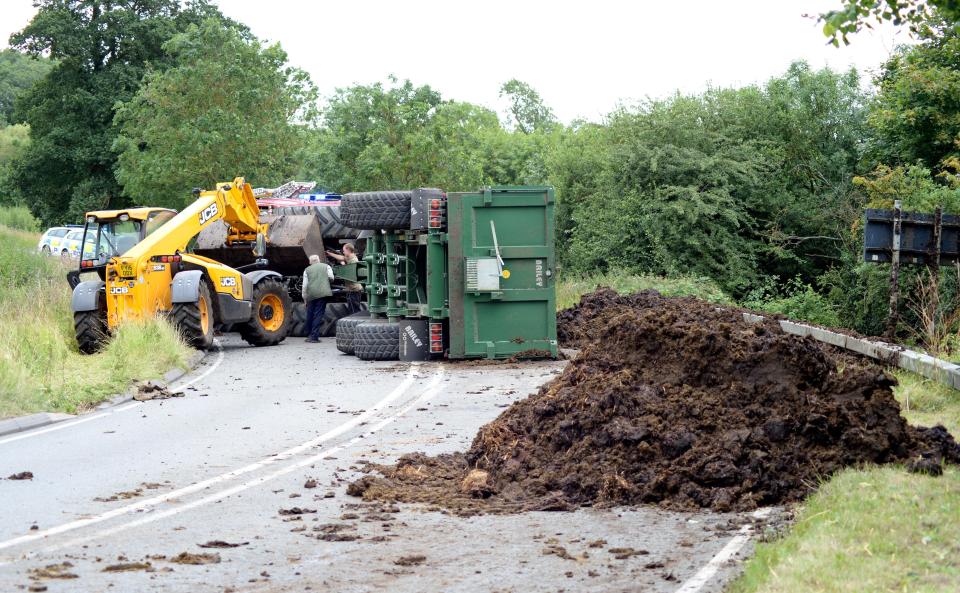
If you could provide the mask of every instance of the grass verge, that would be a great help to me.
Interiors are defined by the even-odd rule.
[[[895,592],[952,593],[960,590],[960,469],[952,466],[939,478],[910,474],[898,466],[853,468],[842,472],[825,483],[804,503],[787,535],[768,543],[759,543],[754,557],[746,563],[744,575],[729,588],[734,593],[782,593],[803,591],[812,593]],[[910,372],[898,371],[899,386],[894,391],[910,424],[929,425],[941,423],[955,435],[960,434],[960,393]]]
[[[622,294],[628,294],[647,289],[655,289],[665,296],[693,296],[707,301],[726,304],[734,303],[713,281],[707,278],[684,277],[668,278],[644,275],[619,275],[608,273],[604,275],[561,277],[557,286],[556,305],[558,311],[568,308],[577,303],[582,295],[593,291],[600,286],[610,287]]]
[[[0,226],[0,321],[0,414],[0,418],[44,411],[75,413],[86,409],[112,395],[124,390],[132,380],[157,378],[173,367],[185,367],[190,351],[170,325],[160,320],[151,320],[122,327],[102,352],[91,356],[81,355],[76,348],[70,306],[71,293],[65,279],[65,269],[56,259],[43,257],[35,252],[38,237],[34,234]]]

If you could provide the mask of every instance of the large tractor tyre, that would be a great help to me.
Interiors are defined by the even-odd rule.
[[[109,335],[105,310],[74,312],[74,319],[75,333],[79,351],[84,354],[92,354],[98,352],[105,344]]]
[[[367,230],[405,230],[410,228],[410,212],[412,191],[384,191],[382,192],[371,192],[351,193],[344,195],[341,201],[340,214],[343,224],[356,229]]]
[[[175,326],[189,345],[200,350],[207,350],[213,345],[214,333],[214,316],[213,303],[210,290],[206,282],[200,281],[197,302],[187,303],[174,303],[172,309],[172,318]]]
[[[353,340],[354,354],[362,360],[399,360],[400,329],[398,323],[384,320],[368,320],[357,325]]]
[[[290,311],[290,327],[288,337],[307,337],[310,329],[306,327],[306,305],[302,302],[293,302]]]
[[[254,288],[251,321],[237,325],[237,330],[245,341],[254,346],[268,346],[275,345],[283,341],[288,334],[292,317],[292,303],[284,286],[277,280],[271,277],[260,281]]]
[[[337,302],[327,304],[321,324],[320,333],[320,337],[331,337],[335,336],[338,319],[346,317],[351,313],[347,303]]]
[[[345,317],[338,320],[336,326],[336,346],[338,350],[349,355],[354,355],[354,342],[357,325],[370,320],[370,313],[367,311],[362,311]]]

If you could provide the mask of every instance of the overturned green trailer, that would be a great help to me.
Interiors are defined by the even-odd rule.
[[[337,348],[366,360],[424,360],[434,358],[555,358],[557,354],[555,303],[554,190],[543,186],[486,187],[478,192],[452,193],[426,188],[409,191],[356,193],[343,196],[340,213],[345,225],[363,230],[366,242],[362,264],[339,271],[344,275],[354,275],[365,284],[369,312],[340,319],[337,324]]]

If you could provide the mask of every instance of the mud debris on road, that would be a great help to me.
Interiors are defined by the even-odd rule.
[[[46,580],[51,579],[60,580],[75,579],[79,576],[72,570],[74,566],[69,560],[64,562],[55,564],[50,564],[43,567],[33,568],[28,571],[28,577],[33,580]]]
[[[223,540],[212,540],[202,544],[197,544],[198,547],[203,548],[215,548],[220,549],[235,548],[248,545],[250,542],[243,542],[233,543],[227,542]]]
[[[393,564],[400,566],[416,566],[422,564],[426,561],[426,555],[407,555],[394,560]]]
[[[197,565],[216,564],[221,562],[221,556],[217,553],[199,553],[195,554],[187,552],[182,552],[177,555],[169,558],[169,562],[186,565]]]
[[[425,503],[462,514],[535,510],[571,510],[585,506],[652,504],[675,510],[745,511],[802,499],[822,479],[847,466],[863,463],[904,463],[915,470],[933,474],[943,461],[960,462],[960,447],[943,427],[923,428],[908,426],[891,391],[896,381],[874,362],[841,354],[811,339],[785,334],[775,322],[746,323],[740,311],[689,298],[666,298],[651,290],[624,297],[603,288],[585,297],[576,308],[558,315],[561,344],[582,349],[561,375],[527,398],[513,404],[495,420],[481,428],[467,452],[429,457],[422,454],[405,455],[393,466],[370,466],[382,475],[368,475],[350,485],[347,493],[367,499]]]
[[[133,399],[138,401],[162,400],[166,399],[183,397],[186,395],[181,391],[170,391],[166,385],[152,381],[146,381],[144,382],[135,382],[133,389]]]
[[[21,471],[23,472],[18,472],[11,475],[7,476],[7,480],[19,481],[22,480],[31,480],[34,478],[34,474],[29,471]]]
[[[125,562],[123,563],[112,564],[103,568],[101,572],[125,572],[148,571],[153,571],[153,565],[149,562]]]

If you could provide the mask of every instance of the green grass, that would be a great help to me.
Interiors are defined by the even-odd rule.
[[[842,471],[825,483],[804,503],[787,535],[771,542],[758,544],[756,554],[746,565],[744,575],[729,589],[733,593],[837,592],[932,592],[953,593],[960,590],[960,469],[951,466],[939,479],[912,474],[897,466],[870,467]],[[960,393],[907,371],[896,371],[900,384],[894,391],[910,424],[924,425],[943,424],[955,435],[960,434]]]
[[[112,395],[125,390],[132,380],[156,378],[175,366],[184,367],[190,351],[170,325],[159,319],[121,327],[103,352],[91,356],[81,355],[76,349],[70,306],[70,290],[65,278],[66,269],[55,259],[42,257],[35,252],[38,236],[0,226],[0,322],[0,414],[0,418],[42,411],[52,411],[73,413],[84,410]]]
[[[31,213],[26,207],[15,206],[17,207],[0,207],[0,226],[4,226],[13,229],[31,232],[39,232],[40,228],[40,223]]]
[[[557,287],[557,311],[571,307],[577,303],[582,295],[593,291],[599,286],[610,287],[622,294],[628,294],[647,289],[654,289],[666,296],[693,296],[708,301],[726,304],[734,303],[714,282],[707,278],[682,277],[670,278],[642,275],[617,275],[609,273],[605,275],[561,277]]]
[[[745,573],[730,589],[733,593],[760,592],[772,593],[857,592],[955,592],[960,590],[960,471],[951,467],[939,479],[909,474],[900,468],[887,466],[842,472],[820,487],[819,491],[808,499],[787,536],[775,542],[758,544],[755,556],[747,563]]]

